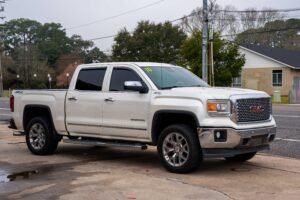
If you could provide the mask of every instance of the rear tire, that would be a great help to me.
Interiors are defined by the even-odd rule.
[[[199,166],[203,159],[200,145],[199,140],[197,136],[196,130],[189,126],[184,124],[177,124],[175,125],[171,125],[165,128],[162,132],[159,138],[157,148],[160,159],[164,167],[169,171],[175,173],[186,173],[190,172],[194,170]]]
[[[31,119],[27,126],[25,133],[26,133],[26,143],[28,147],[28,148],[33,154],[38,155],[49,155],[54,153],[57,148],[58,144],[58,140],[55,136],[55,134],[48,118],[46,117],[36,117],[32,119]]]
[[[253,153],[248,153],[236,155],[232,157],[225,157],[226,160],[232,162],[243,162],[247,161],[251,159],[255,156],[257,152],[251,152]]]

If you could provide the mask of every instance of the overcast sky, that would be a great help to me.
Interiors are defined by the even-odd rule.
[[[85,39],[89,39],[116,34],[122,27],[126,27],[130,31],[134,29],[138,21],[143,20],[150,20],[156,22],[161,22],[178,18],[188,14],[197,7],[202,6],[202,0],[160,0],[135,0],[67,0],[7,0],[4,14],[7,20],[19,18],[27,18],[36,20],[43,23],[48,22],[55,22],[60,23],[66,28],[72,27],[92,22],[109,17],[113,16],[154,3],[160,2],[156,4],[138,11],[109,20],[94,24],[90,26],[75,29],[67,30],[68,35],[77,34],[81,35]],[[232,5],[239,9],[244,9],[249,7],[253,7],[260,9],[267,7],[277,9],[300,7],[300,0],[217,0],[217,3],[223,6]],[[113,42],[113,38],[95,41],[95,43],[102,51],[110,50]]]

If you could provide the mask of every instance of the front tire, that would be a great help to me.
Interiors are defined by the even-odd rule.
[[[197,136],[196,130],[189,126],[184,124],[179,124],[175,125],[171,125],[164,129],[159,138],[157,147],[159,156],[162,163],[167,170],[174,173],[186,173],[190,172],[194,170],[199,166],[203,159],[200,145],[199,140]]]
[[[58,141],[54,134],[53,130],[47,117],[36,117],[32,119],[31,119],[27,126],[26,131],[26,143],[28,147],[28,148],[33,154],[38,155],[49,155],[54,153],[57,148],[58,144]]]
[[[252,153],[248,153],[236,155],[232,157],[225,157],[226,160],[232,162],[243,162],[247,161],[251,159],[255,156],[257,152],[250,152]]]

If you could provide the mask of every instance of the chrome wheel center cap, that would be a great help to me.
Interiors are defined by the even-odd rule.
[[[181,149],[180,145],[176,145],[174,149],[176,153],[178,153],[182,150]]]

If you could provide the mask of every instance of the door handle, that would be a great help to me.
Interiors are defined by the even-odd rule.
[[[107,98],[103,100],[106,102],[113,102],[115,101],[111,98]]]
[[[69,97],[68,100],[71,101],[77,101],[77,98],[75,97]]]

